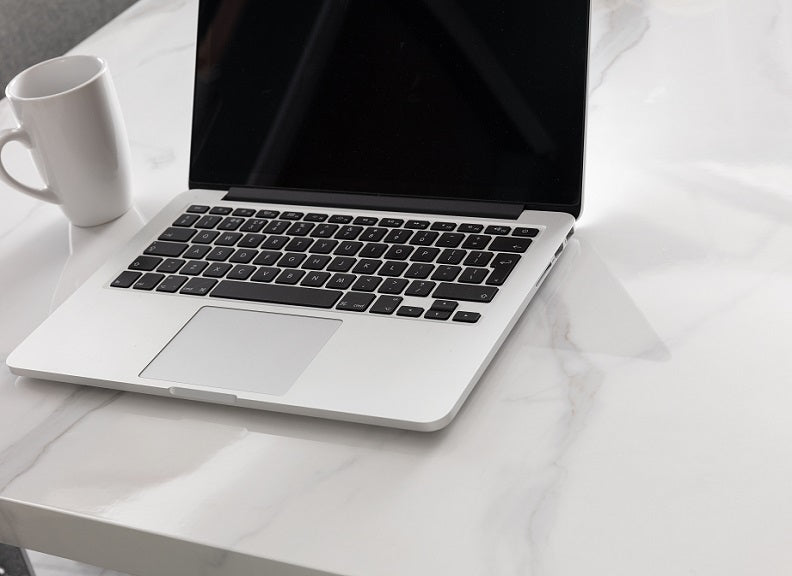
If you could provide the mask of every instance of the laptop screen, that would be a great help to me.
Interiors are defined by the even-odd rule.
[[[225,188],[246,186],[521,203],[524,207],[579,212],[582,186],[589,0],[200,0],[190,175],[191,187]]]

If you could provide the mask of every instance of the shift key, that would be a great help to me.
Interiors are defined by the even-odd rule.
[[[451,283],[441,283],[431,296],[436,299],[443,299],[474,302],[490,302],[498,292],[498,288],[489,286],[471,285],[467,285]]]

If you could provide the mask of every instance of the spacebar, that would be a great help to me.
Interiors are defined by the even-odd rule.
[[[224,280],[211,292],[210,296],[214,297],[270,303],[323,308],[331,308],[342,295],[343,291],[276,285],[262,284]]]

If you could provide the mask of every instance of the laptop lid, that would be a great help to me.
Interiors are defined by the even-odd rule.
[[[245,187],[403,197],[507,203],[530,209],[565,211],[578,217],[582,196],[589,0],[300,0],[200,0],[190,170],[190,187],[222,189]]]

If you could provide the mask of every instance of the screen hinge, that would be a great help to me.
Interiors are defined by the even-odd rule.
[[[517,219],[525,208],[522,203],[503,203],[454,199],[444,199],[366,194],[268,188],[254,188],[232,187],[223,199],[229,201],[255,202],[341,208],[454,215],[459,216],[505,219]]]

